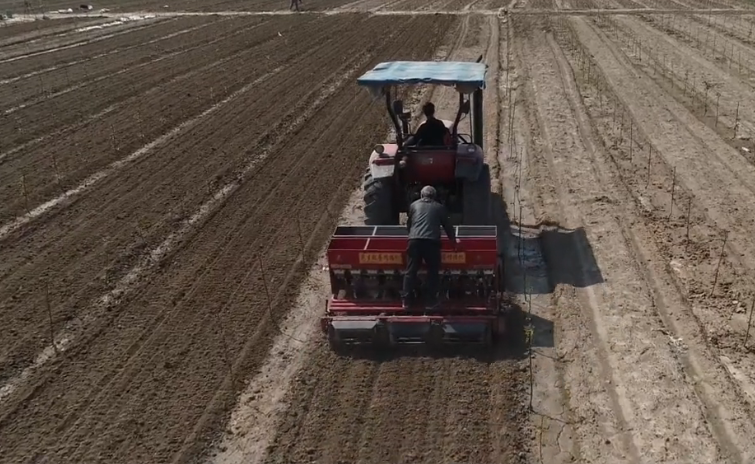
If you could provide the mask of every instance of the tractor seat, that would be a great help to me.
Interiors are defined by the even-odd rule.
[[[417,141],[413,140],[415,135],[411,135],[411,136],[407,138],[407,142],[411,142],[404,145],[408,148],[417,149],[444,150],[453,149],[457,146],[458,142],[453,140],[453,136],[444,137],[445,140],[439,144],[435,144],[417,143],[418,142],[424,142],[422,141]],[[442,143],[447,142],[449,143]]]
[[[453,151],[455,154],[456,145],[413,145],[411,146],[407,146],[406,148],[411,151]]]

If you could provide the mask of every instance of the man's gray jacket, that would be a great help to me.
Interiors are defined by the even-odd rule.
[[[441,225],[451,241],[455,243],[455,231],[449,220],[446,208],[441,204],[432,200],[424,199],[420,199],[411,204],[408,211],[407,228],[409,232],[409,240],[416,239],[424,239],[440,242]]]

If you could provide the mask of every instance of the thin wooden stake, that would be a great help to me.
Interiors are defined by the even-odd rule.
[[[690,241],[689,234],[690,231],[691,213],[692,198],[691,195],[688,201],[688,209],[686,221],[686,232],[685,253],[686,253]]]
[[[620,132],[619,137],[620,141],[623,141],[623,137],[624,121],[624,109],[622,106],[622,109],[620,121]]]
[[[755,311],[755,299],[753,299],[753,302],[751,306],[750,315],[749,315],[747,328],[743,346],[746,347],[748,342],[749,337],[750,329],[752,325],[753,314]]]
[[[673,208],[675,192],[675,185],[676,167],[673,168],[672,183],[671,198],[670,211],[668,219],[668,221],[670,221],[672,217],[673,213]]]
[[[633,156],[633,122],[630,122],[630,144],[629,142],[630,148],[630,163],[632,162]]]
[[[303,256],[305,244],[304,243],[303,238],[300,221],[298,216],[297,214],[296,221],[297,229],[300,243],[301,251],[301,252]]]
[[[45,282],[45,298],[46,308],[48,313],[50,333],[50,342],[53,347],[57,355],[59,349],[55,343],[54,336],[54,327],[51,306],[49,291],[49,282]]]
[[[523,245],[522,225],[523,219],[523,207],[520,203],[519,210],[519,231],[518,252],[519,258],[520,268],[523,268],[523,249],[522,251]],[[523,275],[525,274],[527,273],[523,273]]]
[[[715,122],[714,127],[717,127],[718,120],[719,114],[719,107],[720,93],[718,93],[717,96],[716,105],[716,109]]]
[[[60,188],[62,193],[63,189],[61,182],[61,178],[60,173],[58,167],[57,159],[54,153],[50,156],[52,157],[53,166],[55,175],[56,183],[56,185],[57,183],[59,190]]]
[[[109,241],[106,237],[103,237],[102,242],[103,242],[104,252],[105,257],[104,258],[104,278],[106,286],[109,287],[110,285],[110,280],[109,253],[108,249]]]
[[[261,276],[268,304],[269,311],[272,318],[272,301],[270,293],[268,288],[265,271],[261,257],[258,254],[258,261],[260,268]]]
[[[223,347],[224,356],[229,372],[231,378],[232,386],[235,387],[236,383],[236,379],[233,368],[233,363],[229,354],[229,349],[227,341],[227,336],[223,326],[220,322],[219,317],[216,320],[219,329],[221,333],[221,339]]]
[[[21,177],[21,184],[22,194],[24,198],[26,211],[28,213],[30,210],[29,201],[29,197],[28,193],[26,180],[25,173],[22,172]]]
[[[714,292],[716,287],[719,274],[720,266],[724,256],[725,246],[727,242],[728,236],[728,231],[724,231],[724,238],[720,254],[715,273],[714,278],[713,284],[711,289],[710,296],[712,296]]]

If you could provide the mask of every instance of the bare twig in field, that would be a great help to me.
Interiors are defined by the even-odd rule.
[[[724,236],[721,250],[718,262],[716,267],[713,284],[711,289],[710,296],[713,295],[716,287],[719,274],[720,266],[724,256],[725,248],[727,242],[728,236],[728,231],[724,231]]]
[[[687,251],[690,240],[689,235],[690,230],[691,212],[692,200],[692,196],[690,196],[688,201],[688,205],[686,221],[686,232],[685,253],[687,252]]]
[[[743,345],[745,347],[747,347],[748,338],[749,338],[750,329],[752,325],[753,314],[755,311],[755,299],[753,299],[753,302],[751,306],[750,314],[748,320],[747,328],[745,337]]]
[[[58,353],[58,349],[55,343],[54,334],[54,326],[50,298],[49,286],[49,282],[45,282],[45,302],[48,315],[49,322],[50,336],[50,342],[53,347],[55,352]]]
[[[27,186],[25,173],[22,172],[21,177],[21,192],[24,199],[26,212],[28,213],[30,211],[29,200],[29,196]]]
[[[672,181],[671,198],[670,207],[670,211],[668,219],[668,221],[670,221],[672,217],[673,213],[673,208],[675,193],[676,183],[675,185],[676,173],[676,167],[673,168]]]

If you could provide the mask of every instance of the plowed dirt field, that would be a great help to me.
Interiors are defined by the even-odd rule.
[[[287,2],[226,0],[162,2],[131,0],[109,5],[125,15],[9,23],[0,32],[0,462],[421,463],[751,463],[755,458],[755,304],[755,84],[755,15],[739,0],[576,0],[304,1],[305,14],[286,14]],[[508,271],[506,280],[521,317],[506,343],[484,354],[462,350],[450,356],[419,350],[390,355],[340,356],[330,351],[317,326],[329,290],[321,251],[336,223],[361,223],[361,178],[370,148],[390,133],[383,105],[354,84],[360,74],[378,62],[395,59],[473,61],[481,55],[489,66],[485,102],[485,152],[495,178],[496,221]],[[434,101],[442,118],[453,118],[458,98],[453,89],[418,86],[401,91],[415,115],[423,102]],[[42,11],[75,6],[57,1],[41,4]]]

